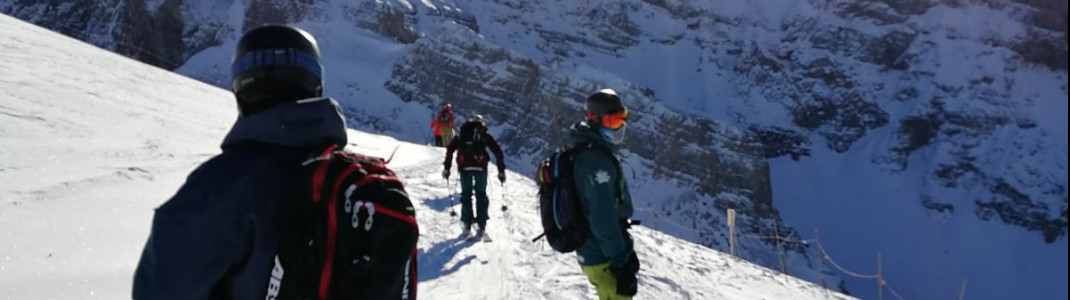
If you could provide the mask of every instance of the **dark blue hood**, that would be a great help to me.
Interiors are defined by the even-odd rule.
[[[347,135],[345,131],[345,122],[338,103],[330,98],[311,98],[279,105],[253,115],[239,118],[225,138],[222,144],[223,149],[246,142],[256,142],[311,149],[317,148],[332,144],[343,146],[347,143]]]

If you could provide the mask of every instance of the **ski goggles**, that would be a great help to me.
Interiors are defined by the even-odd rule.
[[[315,55],[309,53],[295,48],[272,48],[268,49],[263,49],[247,52],[234,59],[231,67],[232,77],[237,77],[241,74],[257,68],[266,67],[284,67],[282,66],[294,67],[308,72],[317,78],[322,79],[323,69]]]
[[[621,128],[627,123],[628,111],[626,108],[619,111],[607,114],[601,115],[597,115],[590,113],[587,114],[588,119],[596,120],[600,123],[602,127],[615,130]]]

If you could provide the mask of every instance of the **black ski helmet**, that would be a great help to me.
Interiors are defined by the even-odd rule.
[[[585,109],[588,114],[597,116],[615,113],[625,110],[621,100],[617,93],[612,89],[607,88],[599,90],[587,97],[585,105]]]
[[[250,115],[266,109],[278,104],[302,99],[322,96],[322,84],[323,68],[320,62],[320,52],[313,36],[301,29],[285,25],[266,25],[252,29],[243,35],[237,45],[232,62],[232,90],[237,98],[239,109],[242,115]]]
[[[627,110],[617,93],[613,90],[608,88],[599,90],[587,97],[585,105],[586,115],[586,121],[590,128],[598,133],[605,140],[613,144],[620,145],[624,142],[626,135],[626,131],[624,125],[626,122],[620,119],[615,119],[618,125],[611,125],[617,127],[603,127],[612,123],[604,123],[614,120],[605,118],[606,116],[622,112],[626,114]]]

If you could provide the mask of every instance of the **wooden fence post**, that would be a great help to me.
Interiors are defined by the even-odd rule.
[[[778,231],[778,224],[776,218],[774,218],[774,233],[776,241],[777,250],[778,252],[780,265],[782,273],[787,274],[783,251],[781,246],[780,237]]]
[[[730,254],[738,258],[738,255],[736,246],[737,240],[736,242],[735,229],[735,210],[731,208],[727,209],[728,224],[730,232]]]

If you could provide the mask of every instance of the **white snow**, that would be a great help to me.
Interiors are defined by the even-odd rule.
[[[1028,13],[1017,4],[936,5],[901,26],[877,26],[870,20],[845,20],[829,12],[847,1],[719,0],[664,0],[668,7],[684,5],[717,18],[676,18],[650,1],[496,0],[373,0],[412,15],[424,43],[444,35],[506,48],[551,70],[578,78],[596,78],[615,86],[646,87],[657,92],[655,107],[745,126],[748,122],[796,129],[785,106],[730,69],[737,59],[726,50],[758,46],[770,56],[789,48],[800,63],[829,57],[861,84],[882,88],[865,91],[865,98],[886,99],[903,88],[916,87],[920,101],[876,101],[889,115],[889,122],[842,154],[831,153],[817,134],[809,143],[814,154],[796,163],[781,157],[770,164],[774,204],[787,224],[807,238],[818,228],[825,246],[839,263],[858,272],[875,273],[876,252],[882,253],[885,278],[906,299],[956,299],[961,280],[969,280],[965,299],[1066,299],[1067,238],[1043,245],[1039,233],[976,217],[973,202],[988,196],[980,179],[966,175],[955,190],[941,187],[930,176],[939,163],[953,162],[954,145],[938,142],[911,153],[906,170],[890,171],[874,162],[898,142],[891,139],[900,119],[931,110],[926,100],[940,96],[950,112],[1033,119],[1037,129],[1023,132],[1008,124],[983,137],[948,137],[951,141],[978,145],[969,151],[982,169],[1010,179],[1013,186],[1031,195],[1048,192],[1065,198],[1066,191],[1044,190],[1051,181],[1067,186],[1067,127],[1066,74],[1023,63],[1014,52],[978,41],[1009,41],[1029,30],[1016,19]],[[189,170],[218,151],[217,144],[235,115],[228,93],[101,52],[73,48],[72,41],[11,33],[0,39],[5,54],[0,59],[0,225],[7,230],[0,233],[0,298],[30,299],[99,297],[122,298],[128,294],[130,272],[144,239],[153,207],[168,198]],[[426,141],[431,110],[418,103],[404,103],[384,88],[394,62],[414,48],[356,27],[344,14],[372,1],[316,2],[314,16],[299,24],[318,36],[327,62],[326,90],[349,108],[356,149],[383,156],[401,144],[394,167],[407,171],[409,188],[420,200],[425,231],[421,295],[447,299],[468,297],[453,286],[473,286],[490,300],[508,287],[526,298],[572,299],[591,295],[570,255],[558,255],[522,240],[534,233],[533,196],[518,192],[534,189],[524,177],[532,157],[509,157],[513,172],[507,187],[511,214],[502,217],[492,201],[492,225],[495,244],[451,244],[457,227],[449,224],[445,182],[433,175],[441,160],[441,153],[402,141]],[[828,52],[806,49],[805,35],[799,45],[783,44],[782,22],[818,17],[817,31],[842,26],[877,36],[892,29],[919,34],[903,57],[914,57],[910,72],[884,71]],[[636,213],[653,229],[678,238],[698,240],[702,234],[725,236],[723,225],[695,223],[689,215],[652,223],[654,214],[674,205],[688,212],[724,214],[705,205],[741,197],[736,194],[696,195],[692,189],[652,175],[650,163],[632,156],[626,162],[639,176],[630,182],[641,210]],[[244,19],[244,1],[187,0],[186,20],[223,20],[229,27],[222,44],[194,55],[177,72],[226,88],[231,52]],[[686,299],[684,292],[663,292],[675,285],[695,299],[748,298],[798,299],[810,296],[748,294],[758,283],[739,288],[744,294],[731,294],[719,274],[686,269],[676,257],[644,278],[645,296],[661,299]],[[531,29],[558,31],[604,47],[590,18],[583,16],[597,7],[608,13],[622,12],[643,31],[636,46],[606,54],[579,43],[562,43],[569,51],[585,53],[560,60],[551,53],[554,45]],[[656,232],[639,229],[638,240],[659,239],[694,252],[714,271],[743,268],[735,262]],[[481,33],[462,35],[440,29],[446,12],[474,15]],[[933,82],[959,88],[984,76],[992,77],[991,87],[948,98]],[[944,215],[921,208],[919,194],[955,204],[955,213]],[[876,298],[876,284],[870,279],[848,280],[847,289],[864,298]],[[789,273],[813,281],[818,279],[804,260],[790,259]],[[1056,209],[1062,203],[1051,197],[1040,200]],[[499,186],[491,185],[492,200],[502,196]],[[641,248],[640,253],[661,253],[659,248]],[[672,46],[654,42],[679,38]],[[467,30],[454,23],[445,29]],[[150,10],[163,2],[149,1]],[[91,39],[111,39],[99,33]],[[101,262],[89,255],[106,255]],[[932,76],[924,81],[910,76]]]
[[[133,270],[147,235],[154,208],[170,197],[191,169],[220,151],[216,146],[237,115],[233,100],[227,91],[121,57],[6,16],[0,16],[0,30],[6,32],[0,44],[5,56],[0,57],[0,229],[0,296],[6,299],[120,299],[129,297]],[[399,172],[417,207],[421,227],[419,293],[421,299],[568,299],[595,298],[572,255],[562,255],[529,240],[539,232],[533,181],[513,172],[504,186],[491,184],[492,210],[489,232],[494,243],[458,242],[459,222],[449,216],[451,191],[438,175],[443,151],[366,132],[350,131],[352,150],[385,157],[397,146],[399,150],[391,166]],[[639,299],[849,299],[806,282],[732,258],[725,254],[644,228],[633,231],[642,265]],[[496,208],[503,203],[511,209],[503,213]],[[338,46],[325,45],[325,51],[337,51]],[[344,68],[340,65],[327,65],[328,70]],[[384,105],[368,101],[369,108]]]

